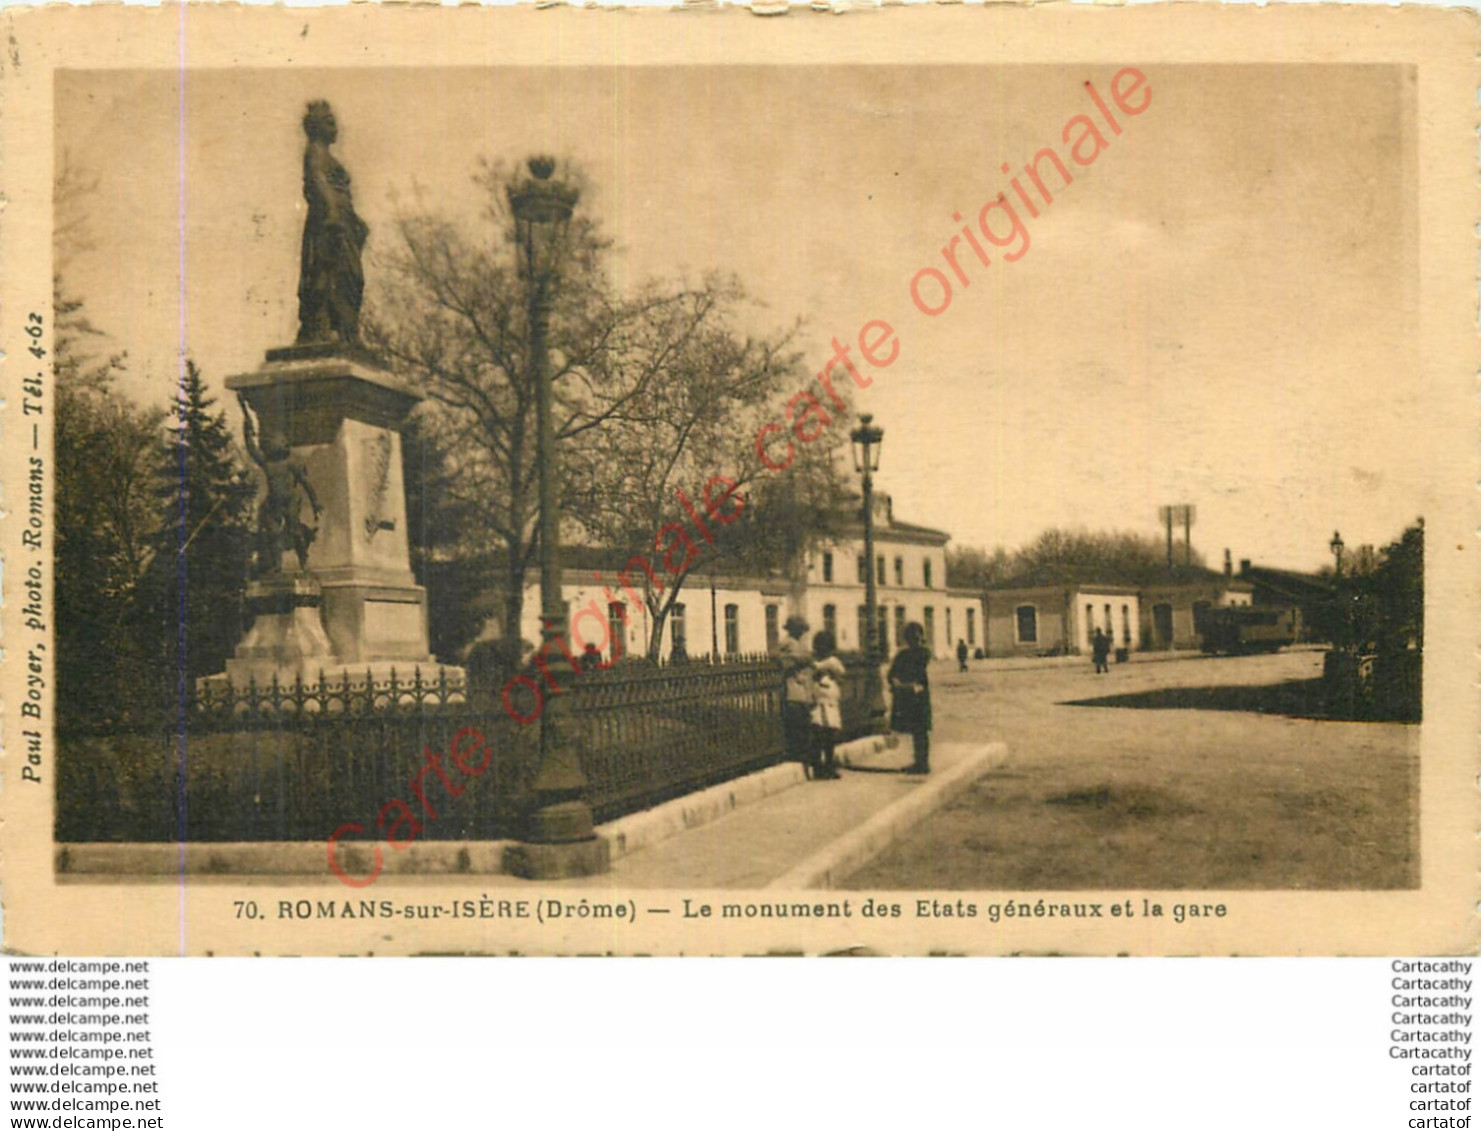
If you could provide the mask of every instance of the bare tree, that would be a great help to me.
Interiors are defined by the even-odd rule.
[[[557,251],[561,270],[549,335],[557,435],[563,467],[562,506],[574,535],[615,538],[614,512],[624,508],[657,520],[649,502],[692,471],[691,453],[726,441],[720,425],[728,413],[748,412],[766,400],[796,365],[785,340],[763,341],[741,337],[730,323],[744,296],[736,282],[712,275],[691,283],[646,282],[621,295],[604,270],[611,248],[591,219],[578,210]],[[462,502],[477,506],[503,562],[504,637],[519,640],[525,577],[538,549],[538,475],[535,433],[536,392],[528,366],[528,293],[517,264],[515,232],[505,193],[513,174],[501,164],[485,163],[476,178],[487,205],[472,229],[429,213],[401,213],[392,226],[392,247],[382,255],[384,284],[364,323],[366,340],[432,400],[435,426],[441,428]],[[565,169],[562,175],[580,184],[580,170]]]

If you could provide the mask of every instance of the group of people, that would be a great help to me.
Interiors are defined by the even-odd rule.
[[[788,755],[802,763],[809,777],[816,780],[837,780],[836,747],[842,732],[842,680],[846,672],[832,632],[818,631],[809,645],[804,638],[810,627],[804,618],[794,615],[784,625],[787,636],[779,648],[785,671],[783,714],[784,738]],[[927,669],[932,655],[924,645],[924,630],[913,622],[903,629],[905,645],[894,657],[887,676],[892,690],[891,730],[911,735],[914,761],[904,772],[924,774],[929,772],[929,731],[932,723]]]
[[[804,639],[809,627],[805,619],[794,615],[784,625],[787,636],[779,648],[785,671],[783,713],[784,739],[788,756],[802,763],[809,777],[816,780],[835,780],[839,777],[836,765],[836,746],[842,730],[842,680],[846,669],[836,653],[836,642],[831,632],[821,631],[814,635],[810,647]]]

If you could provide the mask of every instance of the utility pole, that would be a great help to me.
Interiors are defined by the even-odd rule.
[[[1159,520],[1166,528],[1167,564],[1169,573],[1175,572],[1174,531],[1175,523],[1182,523],[1185,539],[1185,551],[1184,560],[1185,568],[1191,568],[1191,527],[1196,517],[1196,507],[1191,504],[1178,504],[1159,507]]]

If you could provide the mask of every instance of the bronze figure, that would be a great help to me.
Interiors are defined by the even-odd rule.
[[[259,510],[257,554],[255,576],[262,577],[280,572],[282,553],[291,547],[296,553],[300,573],[306,570],[309,547],[317,535],[317,524],[322,508],[302,464],[292,459],[291,447],[279,431],[263,428],[259,444],[259,430],[246,399],[239,394],[238,399],[243,412],[245,444],[249,455],[262,469],[267,485],[267,492]],[[304,500],[311,506],[314,522],[310,524],[301,521]]]
[[[369,229],[353,208],[349,174],[329,150],[337,138],[337,123],[328,102],[309,102],[302,126],[308,139],[304,157],[304,193],[308,208],[303,235],[299,289],[299,320],[298,344],[334,342],[352,345],[359,341],[358,324],[364,285],[361,256]]]

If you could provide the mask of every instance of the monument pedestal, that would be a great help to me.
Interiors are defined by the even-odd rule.
[[[226,675],[235,685],[248,680],[317,683],[321,674],[330,682],[398,679],[410,681],[418,668],[424,681],[436,683],[440,671],[429,650],[425,592],[411,573],[406,523],[400,428],[420,397],[362,351],[329,344],[272,349],[259,370],[226,380],[257,416],[262,435],[285,447],[313,490],[321,510],[303,571],[291,551],[285,551],[276,571],[252,583],[247,596],[255,621],[227,665]],[[443,669],[450,680],[463,681],[462,669]]]
[[[227,663],[226,675],[233,684],[245,685],[254,678],[259,684],[270,683],[275,675],[281,683],[291,683],[294,676],[301,676],[306,682],[318,679],[318,669],[333,662],[333,651],[321,618],[322,597],[319,585],[310,576],[279,576],[251,583],[246,594],[249,613],[253,616],[251,627]]]

